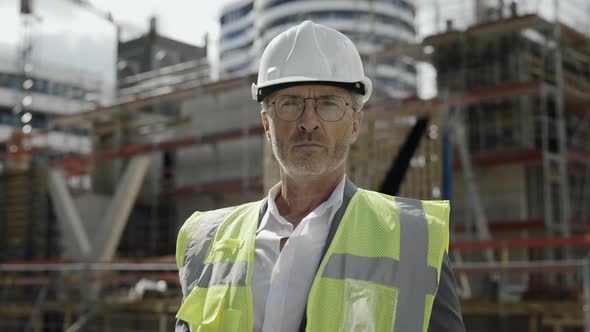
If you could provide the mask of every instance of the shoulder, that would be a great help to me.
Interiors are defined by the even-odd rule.
[[[459,332],[466,331],[462,318],[461,306],[456,291],[456,284],[454,275],[452,269],[450,260],[447,253],[444,253],[438,289],[435,297],[429,322],[428,332],[440,331]]]
[[[228,207],[214,210],[204,211],[195,211],[186,220],[181,227],[177,235],[176,250],[176,262],[179,269],[183,264],[184,260],[184,256],[188,243],[192,237],[195,230],[200,223],[207,220],[211,220],[223,218],[237,208],[237,206]]]
[[[415,202],[421,202],[418,200],[410,199],[402,197],[397,196],[393,196],[370,190],[364,189],[359,188],[354,198],[357,204],[366,205],[371,208],[378,209],[376,208],[385,209],[393,209],[398,210],[400,202],[410,201]]]
[[[181,227],[178,233],[176,247],[176,261],[179,268],[183,265],[185,252],[189,243],[194,236],[195,232],[204,233],[209,233],[220,225],[228,216],[234,212],[242,211],[246,209],[259,208],[262,200],[229,207],[206,211],[196,211],[187,219]]]
[[[365,202],[372,201],[382,202],[386,203],[390,203],[394,201],[395,197],[389,195],[374,191],[366,189],[358,188],[354,197],[355,197],[361,201]]]
[[[442,217],[448,217],[450,210],[450,200],[424,200],[398,196],[393,196],[369,190],[359,188],[357,194],[362,202],[369,203],[384,204],[398,209],[402,206],[407,207],[419,207],[423,209],[425,214],[430,215],[434,215]]]
[[[205,212],[197,211],[192,213],[190,217],[184,222],[179,231],[177,236],[176,247],[176,262],[179,269],[182,266],[184,261],[184,256],[188,242],[200,218]]]
[[[373,191],[363,189],[359,189],[353,199],[355,205],[366,213],[374,214],[376,217],[380,216],[386,220],[392,219],[387,215],[416,215],[417,211],[421,215],[423,215],[430,226],[448,230],[450,213],[450,201],[446,200],[422,200],[397,196],[392,196]]]

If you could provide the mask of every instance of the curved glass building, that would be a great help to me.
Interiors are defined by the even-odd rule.
[[[373,80],[376,87],[395,97],[404,97],[416,94],[416,71],[414,62],[408,58],[401,58],[379,62],[372,60],[372,55],[387,46],[416,41],[416,30],[414,25],[415,13],[415,6],[407,0],[238,0],[223,8],[220,20],[221,28],[219,47],[220,60],[219,65],[220,79],[256,71],[259,59],[266,45],[279,33],[307,19],[341,31],[353,40],[364,59],[366,73]]]

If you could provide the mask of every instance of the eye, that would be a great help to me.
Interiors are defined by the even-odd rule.
[[[343,100],[337,97],[333,96],[328,96],[330,97],[324,97],[322,98],[318,101],[319,107],[327,109],[337,109],[341,108],[344,104]]]
[[[300,106],[303,102],[300,98],[291,96],[285,96],[277,98],[277,102],[279,108],[296,108]]]
[[[333,107],[338,105],[338,103],[333,101],[322,101],[321,105],[324,106],[326,106]]]

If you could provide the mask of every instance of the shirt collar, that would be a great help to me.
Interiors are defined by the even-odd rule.
[[[342,203],[343,199],[344,189],[346,181],[346,175],[344,175],[338,184],[334,189],[329,198],[312,211],[308,216],[313,217],[323,215],[327,209],[332,208],[328,222],[331,222],[334,215]],[[275,201],[281,189],[281,182],[279,182],[269,190],[267,198],[268,204],[267,213],[271,213],[276,220],[281,223],[288,223],[288,221],[283,217],[280,214]],[[264,228],[268,218],[264,218],[259,228],[260,229]]]

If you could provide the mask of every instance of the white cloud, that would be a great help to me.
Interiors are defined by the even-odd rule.
[[[102,10],[111,12],[115,20],[146,28],[147,29],[149,17],[154,15],[158,18],[159,30],[163,35],[188,43],[196,45],[203,45],[204,35],[208,32],[216,36],[219,29],[219,18],[220,8],[227,3],[234,1],[232,0],[211,1],[179,0],[170,0],[166,1],[156,0],[89,0],[93,5]]]
[[[208,57],[214,73],[218,60],[218,44],[220,10],[225,5],[236,0],[220,0],[216,1],[174,0],[163,1],[159,0],[89,0],[93,5],[102,10],[111,12],[116,22],[124,27],[129,27],[133,30],[146,31],[148,28],[150,16],[156,16],[158,20],[158,30],[160,34],[180,41],[199,46],[203,46],[205,41],[205,35],[208,34]]]
[[[72,75],[78,74],[91,75],[93,79],[114,80],[115,76],[116,48],[116,30],[113,24],[73,2],[68,0],[45,0],[33,2],[33,10],[37,18],[29,29],[32,43],[32,55],[33,65],[37,67],[53,67],[66,68],[73,71]],[[19,0],[1,0],[0,5],[0,30],[13,32],[0,34],[0,45],[6,45],[5,50],[0,55],[4,63],[15,61],[18,53],[17,49],[21,46],[24,28],[21,23],[23,19],[19,14]]]
[[[206,1],[202,0],[170,0],[166,1],[156,0],[89,0],[94,6],[112,14],[115,21],[129,33],[133,35],[147,31],[150,17],[155,15],[158,20],[158,32],[165,36],[194,45],[203,46],[205,42],[205,37],[208,33],[208,57],[212,67],[212,72],[216,71],[218,59],[218,44],[220,10],[226,4],[235,0]]]
[[[111,24],[97,14],[76,4],[69,0],[38,0],[33,2],[34,9],[43,20],[33,28],[34,60],[45,65],[54,64],[100,74],[105,79],[114,79],[116,44],[116,30]],[[205,34],[209,33],[210,60],[215,62],[217,55],[217,39],[219,28],[219,19],[220,7],[234,0],[208,1],[182,0],[89,0],[92,5],[102,11],[111,13],[115,20],[135,34],[148,30],[149,18],[154,15],[158,18],[158,29],[162,35],[194,45],[203,45]],[[16,49],[21,36],[20,18],[18,14],[19,0],[0,0],[0,30],[15,32],[0,34],[0,61],[5,61],[16,56]]]
[[[14,56],[14,51],[19,39],[18,29],[20,24],[18,14],[18,8],[15,1],[2,0],[0,3],[0,31],[4,31],[0,35],[0,57],[3,59]],[[8,32],[14,32],[12,33],[6,33]]]

